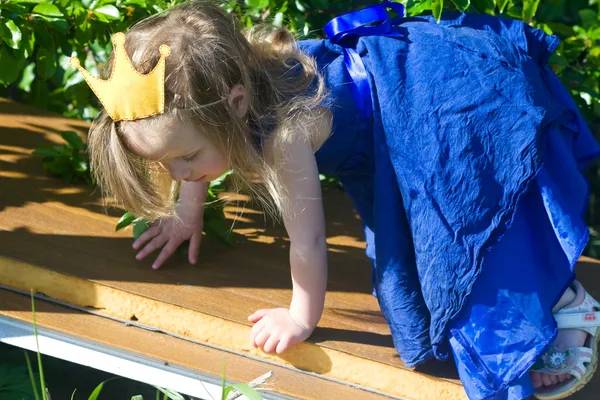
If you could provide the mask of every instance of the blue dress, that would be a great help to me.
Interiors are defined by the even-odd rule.
[[[444,359],[452,352],[469,399],[525,399],[534,393],[527,371],[552,342],[557,332],[551,309],[574,278],[573,269],[588,240],[589,232],[584,219],[590,190],[582,172],[600,152],[600,148],[567,91],[547,65],[549,55],[558,46],[558,39],[519,21],[472,14],[445,14],[439,24],[430,17],[405,18],[393,24],[394,35],[360,35],[342,47],[328,39],[300,41],[299,49],[315,58],[330,94],[325,105],[333,112],[333,133],[316,155],[321,173],[338,176],[364,223],[368,256],[372,259],[374,293],[391,330],[395,347],[407,366],[416,366],[431,358]],[[370,103],[369,118],[364,118],[344,58],[344,49],[351,46],[361,58],[365,69]]]

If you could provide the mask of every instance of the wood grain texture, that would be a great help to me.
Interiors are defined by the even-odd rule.
[[[234,249],[228,249],[208,238],[203,239],[200,258],[196,266],[189,265],[182,256],[173,256],[158,272],[151,269],[152,257],[140,262],[135,260],[130,231],[113,232],[120,212],[116,210],[105,210],[98,195],[85,187],[68,185],[45,174],[39,157],[30,154],[35,147],[52,145],[61,142],[59,131],[74,130],[85,136],[88,125],[83,122],[66,119],[0,99],[0,257],[15,263],[34,266],[126,293],[228,321],[249,329],[247,317],[257,309],[287,306],[291,298],[291,285],[288,261],[288,240],[283,228],[270,222],[250,203],[237,201],[227,208],[229,216],[241,215],[233,226],[241,245]],[[360,221],[343,193],[328,189],[325,194],[330,270],[324,315],[309,342],[321,347],[396,369],[404,376],[404,366],[393,347],[388,327],[371,292],[371,266],[365,255]],[[418,381],[438,382],[440,387],[457,386],[456,373],[451,364],[431,362],[412,375]],[[578,267],[578,274],[592,295],[600,299],[600,263],[584,258]],[[23,312],[15,302],[2,312]],[[593,387],[600,388],[600,378],[596,378],[582,393]],[[118,344],[119,335],[113,335],[111,340]]]
[[[125,325],[121,323],[53,304],[40,300],[36,300],[36,323],[41,327],[125,351],[144,355],[173,366],[180,366],[219,378],[224,365],[228,382],[248,382],[270,371],[275,372],[265,387],[274,389],[281,394],[303,399],[322,399],[325,392],[331,400],[363,399],[368,400],[381,400],[389,398],[384,396],[288,369],[264,363],[241,356],[192,343],[163,334]],[[20,321],[32,323],[32,311],[24,311],[31,303],[29,297],[0,289],[0,307],[2,314]]]

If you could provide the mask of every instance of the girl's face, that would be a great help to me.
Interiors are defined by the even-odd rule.
[[[140,129],[139,124],[129,124],[124,131],[127,144],[132,152],[141,157],[158,163],[171,174],[172,179],[179,181],[190,181],[207,182],[216,179],[229,169],[227,158],[211,144],[199,130],[188,124],[176,127],[171,126],[166,129],[160,126],[156,130],[162,134],[155,134],[149,130]]]

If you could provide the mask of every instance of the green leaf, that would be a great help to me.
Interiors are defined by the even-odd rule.
[[[134,240],[138,238],[150,227],[151,223],[152,222],[142,219],[137,221],[136,221],[133,228],[133,232]]]
[[[245,0],[245,4],[249,7],[251,8],[264,9],[268,6],[268,0]]]
[[[43,47],[47,49],[52,49],[54,52],[55,46],[56,48],[52,34],[44,27],[37,26],[35,34],[36,34],[36,40],[40,47]]]
[[[273,20],[273,25],[277,27],[281,27],[283,26],[283,22],[284,16],[283,12],[277,12]]]
[[[61,18],[54,18],[52,19],[47,19],[49,22],[51,28],[56,31],[65,35],[69,33],[69,26],[67,22],[63,19]]]
[[[21,33],[23,33],[23,37],[21,43],[21,48],[23,49],[25,58],[30,58],[32,55],[34,50],[35,42],[35,36],[34,31],[29,31],[26,29]]]
[[[38,334],[35,306],[34,297],[34,290],[30,288],[31,303],[33,326],[34,335],[36,343],[36,351],[37,355],[38,367],[40,382],[40,387],[42,392],[42,396],[43,400],[47,400],[47,387],[45,381],[44,373],[41,354],[39,349]]]
[[[31,90],[31,84],[35,78],[35,63],[31,63],[26,67],[24,68],[21,80],[18,85],[19,89],[29,93]]]
[[[432,12],[438,23],[439,23],[441,16],[443,8],[443,0],[432,0]]]
[[[169,399],[174,400],[185,400],[185,399],[182,395],[175,391],[168,389],[156,386],[154,387],[163,393],[168,396]]]
[[[144,400],[142,395],[136,395],[134,396],[133,397],[132,395],[131,400]]]
[[[0,75],[0,84],[3,84],[7,86],[15,81],[18,77],[22,69],[24,68],[26,60],[19,58],[15,58],[9,48],[4,46],[0,46],[0,58],[1,62]]]
[[[56,61],[56,55],[54,51],[51,51],[44,47],[40,47],[37,52],[36,65],[36,71],[39,76],[46,80],[53,76],[56,71],[57,64]]]
[[[60,153],[56,148],[48,147],[37,147],[32,153],[32,154],[50,157],[55,157],[59,155]]]
[[[210,182],[209,187],[210,189],[215,190],[224,190],[224,189],[223,185],[225,180],[228,176],[232,174],[233,170],[230,170],[224,173],[216,179]]]
[[[28,374],[30,378],[31,387],[33,392],[34,398],[37,400],[39,399],[39,395],[37,391],[37,386],[35,382],[36,381],[31,362],[28,351],[26,350],[25,349],[24,354],[28,371]],[[33,292],[32,294],[32,299],[33,297]],[[37,335],[36,337],[36,342],[37,340]]]
[[[21,31],[17,25],[11,20],[9,20],[3,24],[1,30],[0,28],[0,33],[2,37],[7,44],[9,46],[14,49],[18,49],[20,45],[23,36]]]
[[[65,173],[67,172],[67,168],[62,164],[54,162],[49,162],[44,164],[44,169],[49,173],[52,175],[57,176],[61,176]]]
[[[548,27],[552,30],[553,33],[568,37],[573,36],[575,36],[575,32],[572,27],[567,25],[555,22],[547,22]]]
[[[86,161],[82,160],[75,160],[73,163],[73,167],[75,171],[80,172],[84,172],[88,170],[88,164]]]
[[[136,217],[133,213],[129,212],[126,212],[119,220],[116,226],[115,231],[118,231],[130,225],[135,221]]]
[[[216,206],[212,204],[208,205],[206,205],[204,211],[204,219],[205,221],[216,220],[221,220],[225,221],[226,219],[222,208]]]
[[[69,183],[73,182],[75,175],[74,171],[67,169],[62,176],[65,182]]]
[[[231,386],[226,386],[222,391],[222,400],[226,400],[228,397],[231,391],[232,391],[235,389]]]
[[[246,396],[248,400],[263,400],[262,396],[254,389],[248,385],[244,383],[240,383],[231,385],[234,388],[245,396]]]
[[[119,19],[120,17],[120,13],[118,9],[113,5],[106,5],[93,10],[93,12],[98,16],[103,16],[109,19]]]
[[[35,375],[31,369],[31,374],[28,373],[28,368],[31,364],[30,361],[26,368],[19,359],[12,356],[10,360],[6,358],[6,353],[8,349],[3,349],[3,356],[0,365],[0,398],[5,399],[26,399],[28,400],[33,398],[33,391],[35,387]],[[29,356],[27,351],[25,351],[25,356],[27,361]]]
[[[122,3],[124,5],[136,5],[142,8],[147,8],[146,1],[144,0],[127,0]]]
[[[536,13],[539,5],[540,0],[523,0],[523,4],[522,17],[523,21],[528,22],[532,20]]]
[[[426,11],[431,10],[432,6],[432,1],[430,0],[425,0],[423,1],[415,2],[414,1],[412,6],[407,7],[407,13],[409,16],[413,16],[418,15]]]
[[[475,8],[479,10],[479,11],[490,15],[494,15],[495,13],[495,1],[493,0],[472,0],[471,2]]]
[[[96,400],[100,394],[103,388],[106,381],[105,382],[101,382],[94,390],[90,395],[88,398],[88,400]]]
[[[596,24],[598,20],[598,13],[590,9],[583,9],[578,11],[578,13],[582,21],[583,26],[584,28],[588,28]]]
[[[85,150],[85,145],[83,141],[79,135],[75,132],[71,131],[64,131],[62,132],[61,133],[61,137],[74,148],[80,150]]]
[[[457,8],[461,12],[466,10],[470,5],[470,0],[452,0],[454,4]]]
[[[313,7],[319,10],[328,10],[329,8],[329,1],[327,0],[313,0],[310,2]]]
[[[218,218],[209,218],[204,220],[204,231],[208,234],[220,240],[224,244],[230,247],[235,247],[236,243],[232,234],[231,228],[231,224],[227,220]]]
[[[31,93],[30,103],[39,108],[46,108],[48,104],[48,96],[49,94],[47,84],[43,80],[36,76],[34,80],[31,85],[31,90],[30,95]]]
[[[222,366],[221,383],[221,390],[222,388],[221,395],[221,400],[226,400],[230,390],[225,395],[226,387],[226,380],[225,365],[223,362]]]
[[[505,11],[504,10],[508,4],[509,4],[510,0],[495,0],[496,7],[498,8],[501,13]]]
[[[64,16],[62,12],[54,5],[49,3],[39,3],[32,11],[32,13],[50,17],[62,17]]]

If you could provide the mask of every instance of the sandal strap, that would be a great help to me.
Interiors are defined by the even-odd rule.
[[[551,347],[536,363],[532,368],[533,371],[553,375],[570,374],[579,379],[581,379],[581,374],[586,371],[586,367],[584,363],[589,363],[593,360],[590,354],[590,349],[585,347],[571,347],[562,351],[558,350],[554,347]]]
[[[574,313],[558,313],[553,315],[559,329],[581,329],[586,331],[593,336],[595,336],[598,327],[600,327],[600,312],[578,312]],[[591,329],[584,329],[586,328],[593,328]]]

